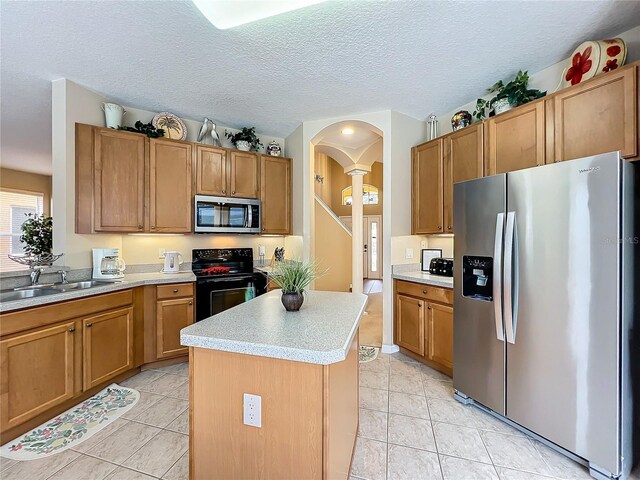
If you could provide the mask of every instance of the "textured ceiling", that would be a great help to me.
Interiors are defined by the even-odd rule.
[[[50,162],[51,110],[51,79],[66,77],[121,103],[150,110],[167,110],[195,120],[205,115],[229,126],[255,125],[259,132],[285,137],[303,121],[370,111],[391,109],[422,119],[432,112],[449,110],[481,94],[486,86],[523,68],[535,72],[568,56],[580,40],[610,36],[640,24],[640,2],[578,1],[330,1],[223,32],[211,26],[190,1],[43,1],[14,2],[0,1],[2,164],[46,171]]]

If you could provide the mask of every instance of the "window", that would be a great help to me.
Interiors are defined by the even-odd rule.
[[[379,189],[374,186],[366,183],[363,187],[363,205],[377,205],[379,202]],[[352,205],[352,186],[345,188],[342,192],[342,205]]]
[[[39,214],[43,213],[43,195],[36,193],[19,192],[6,190],[0,190],[0,272],[20,270],[28,269],[28,267],[14,262],[8,258],[8,254],[19,254],[23,253],[23,246],[19,239],[21,232],[21,225],[27,218],[27,213],[35,213]]]

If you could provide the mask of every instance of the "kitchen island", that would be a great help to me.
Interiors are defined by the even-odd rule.
[[[358,426],[358,326],[367,301],[366,295],[335,292],[310,291],[305,294],[305,302],[299,312],[286,312],[280,301],[281,291],[276,290],[181,330],[181,343],[190,349],[190,478],[195,480],[212,478],[239,479],[309,479],[338,478],[347,479]],[[260,427],[245,424],[244,394],[260,396]],[[253,420],[258,413],[252,410]]]

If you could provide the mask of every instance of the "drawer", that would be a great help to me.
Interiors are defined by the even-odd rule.
[[[453,292],[452,290],[439,287],[435,287],[417,283],[396,280],[396,289],[397,293],[416,297],[445,304],[453,305]]]
[[[157,299],[166,299],[184,297],[193,296],[194,293],[193,288],[193,283],[182,283],[178,284],[162,285],[157,286]]]

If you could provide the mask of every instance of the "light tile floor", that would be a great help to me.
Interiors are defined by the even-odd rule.
[[[537,480],[590,478],[585,468],[472,406],[465,406],[452,399],[452,384],[449,378],[401,354],[388,355],[380,354],[378,359],[361,365],[360,406],[360,428],[352,465],[351,480],[437,479],[442,480]],[[5,480],[150,480],[155,479],[188,480],[188,363],[141,372],[122,384],[140,390],[141,399],[133,409],[76,448],[41,460],[22,462],[0,459],[0,479]],[[632,479],[640,480],[637,474]]]

